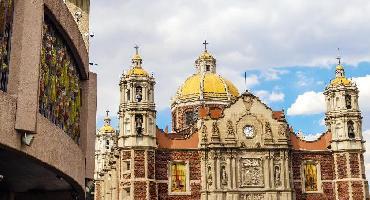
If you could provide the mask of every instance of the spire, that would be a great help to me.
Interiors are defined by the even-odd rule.
[[[105,125],[110,125],[110,124],[111,118],[110,120],[109,113],[111,111],[107,110],[106,113],[106,115],[104,119]]]
[[[142,60],[141,56],[139,54],[139,46],[137,45],[134,46],[135,50],[135,54],[132,59],[132,61],[133,67],[140,68],[141,68]]]
[[[337,58],[336,58],[338,61],[338,66],[342,65],[341,64],[341,61],[340,48],[337,48],[338,54]]]

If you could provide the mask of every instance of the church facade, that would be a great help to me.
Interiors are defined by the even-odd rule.
[[[346,78],[343,66],[339,63],[336,68],[335,77],[325,89],[324,94],[326,98],[327,110],[325,120],[328,129],[316,141],[306,141],[292,130],[285,118],[284,111],[274,111],[253,94],[247,91],[240,94],[237,88],[229,81],[217,74],[216,59],[205,49],[195,61],[195,71],[178,90],[171,103],[173,132],[158,129],[156,125],[156,113],[154,101],[154,77],[146,72],[142,65],[142,59],[138,52],[133,56],[131,69],[123,75],[120,81],[119,132],[111,128],[109,115],[105,119],[105,124],[97,133],[96,147],[95,200],[115,199],[120,200],[142,199],[205,200],[249,200],[338,199],[369,199],[368,184],[365,176],[364,157],[364,140],[362,135],[361,114],[358,105],[358,90],[355,83]]]

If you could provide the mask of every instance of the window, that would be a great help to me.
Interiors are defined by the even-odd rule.
[[[138,136],[141,136],[142,134],[143,128],[142,124],[143,126],[143,116],[140,114],[138,114],[136,115],[135,116],[136,132]]]
[[[355,138],[354,126],[354,122],[351,120],[347,122],[348,133],[348,137],[351,138]]]
[[[136,96],[135,97],[137,102],[141,102],[142,98],[142,87],[138,86],[137,88],[136,86]]]
[[[127,101],[130,101],[130,89],[127,89],[126,93],[127,99]]]
[[[170,172],[170,176],[169,193],[180,194],[190,194],[189,173],[188,175],[189,169],[188,162],[180,161],[175,161],[170,163],[169,172]]]
[[[207,72],[210,71],[210,65],[206,65],[206,70]]]
[[[321,192],[321,189],[320,166],[317,162],[313,161],[305,161],[302,166],[303,176],[303,188],[302,186],[303,192],[309,193],[320,192]]]
[[[198,118],[197,114],[198,112],[191,110],[187,111],[185,113],[185,124],[187,125],[191,125],[195,123],[198,119]]]
[[[351,101],[351,96],[350,95],[346,95],[345,98],[346,107],[347,109],[351,109],[352,108]]]

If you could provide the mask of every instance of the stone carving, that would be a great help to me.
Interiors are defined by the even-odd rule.
[[[217,122],[218,121],[214,121],[212,125],[212,141],[219,141],[220,139],[220,133]]]
[[[224,165],[221,166],[220,176],[221,180],[221,184],[224,186],[226,186],[228,181],[228,176],[226,170],[226,166]]]
[[[213,181],[212,174],[212,170],[211,166],[208,166],[207,175],[207,182],[209,186],[212,186]]]
[[[286,125],[284,124],[280,124],[279,127],[279,131],[278,131],[281,136],[285,136],[286,137],[288,132],[287,129]]]
[[[262,200],[266,199],[264,198],[264,194],[259,193],[255,194],[251,193],[251,194],[249,193],[247,194],[241,194],[239,199],[242,200]]]
[[[233,128],[232,122],[233,121],[229,120],[227,122],[227,127],[228,137],[235,137],[234,129]]]
[[[250,111],[250,107],[251,108],[253,103],[253,99],[252,96],[244,96],[243,98],[243,102],[246,110],[249,111]]]
[[[240,170],[241,168],[240,175],[240,187],[262,186],[264,185],[263,180],[263,175],[262,160],[258,158],[244,158],[240,160]]]
[[[272,131],[271,126],[269,122],[265,122],[265,138],[268,139],[272,139]]]
[[[281,186],[281,171],[280,166],[276,165],[274,168],[274,173],[275,187],[277,187]]]
[[[207,127],[203,121],[201,122],[201,126],[202,140],[203,142],[207,142]]]

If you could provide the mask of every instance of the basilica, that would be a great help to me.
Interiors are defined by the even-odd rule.
[[[131,69],[123,74],[120,80],[119,131],[113,128],[108,112],[104,120],[104,126],[97,131],[95,148],[95,200],[102,200],[238,200],[290,200],[309,199],[332,200],[336,199],[351,200],[369,199],[368,184],[365,176],[364,155],[365,148],[362,133],[362,118],[358,103],[358,89],[355,83],[346,77],[343,65],[339,62],[329,84],[324,89],[327,111],[325,115],[326,132],[314,141],[306,141],[289,126],[283,110],[273,110],[256,96],[248,91],[239,92],[232,82],[217,73],[216,58],[205,48],[195,60],[194,73],[187,78],[174,95],[170,105],[172,114],[172,131],[158,129],[156,125],[156,110],[154,102],[155,77],[144,70],[143,61],[137,49],[133,57]]]

